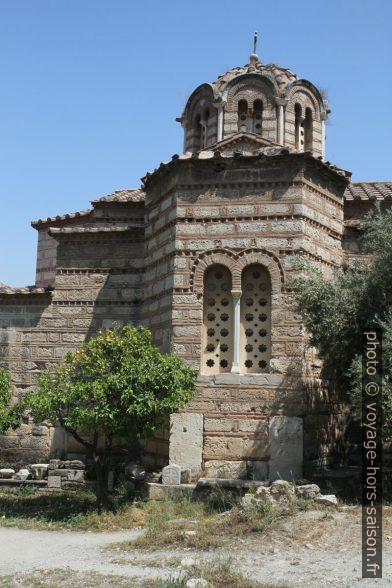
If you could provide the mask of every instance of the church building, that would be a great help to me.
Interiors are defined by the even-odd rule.
[[[275,64],[263,64],[253,52],[248,63],[223,73],[214,82],[200,84],[190,96],[179,119],[184,135],[183,151],[144,176],[140,187],[120,190],[92,201],[89,209],[32,222],[38,234],[36,285],[17,289],[0,284],[0,363],[11,370],[15,397],[33,386],[39,373],[101,329],[128,324],[148,326],[160,350],[177,355],[200,371],[197,395],[184,410],[171,416],[167,427],[145,443],[145,461],[153,465],[179,464],[209,476],[253,479],[300,478],[306,469],[334,463],[338,458],[349,408],[322,387],[317,356],[307,345],[307,335],[286,283],[298,273],[296,257],[303,256],[329,274],[359,255],[358,224],[376,200],[388,207],[392,201],[392,182],[350,183],[351,174],[325,160],[325,124],[330,111],[324,95],[310,82]],[[18,430],[0,437],[0,462],[30,461],[56,455],[74,455],[83,450],[63,432],[47,424],[37,425],[26,419]]]

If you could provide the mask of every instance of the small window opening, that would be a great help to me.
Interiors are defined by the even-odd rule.
[[[238,131],[246,132],[248,129],[248,105],[247,101],[242,99],[238,103]]]
[[[263,102],[259,99],[254,101],[253,108],[253,132],[256,133],[261,134],[262,130]]]
[[[304,147],[305,151],[309,151],[312,152],[313,144],[313,119],[312,112],[311,108],[306,108],[304,126]]]

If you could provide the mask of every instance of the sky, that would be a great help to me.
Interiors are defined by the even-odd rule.
[[[31,220],[89,208],[89,201],[118,189],[140,186],[141,177],[182,150],[182,128],[174,119],[181,115],[186,99],[200,83],[212,81],[229,68],[248,63],[255,29],[259,32],[258,54],[263,63],[275,63],[289,69],[326,91],[332,112],[327,127],[327,160],[353,172],[353,181],[392,180],[391,149],[392,125],[391,106],[392,2],[388,0],[296,0],[256,0],[243,4],[237,1],[175,0],[0,0],[0,281],[16,287],[34,283],[37,233],[30,225]]]

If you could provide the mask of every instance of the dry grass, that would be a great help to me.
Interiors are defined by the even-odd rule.
[[[158,580],[152,585],[156,588],[185,588],[187,579],[192,578],[202,578],[206,580],[211,588],[287,588],[286,584],[274,584],[254,581],[240,573],[234,563],[228,559],[214,559],[202,564],[191,567],[179,578],[174,578],[170,580]]]
[[[210,511],[209,505],[199,501],[183,500],[179,501],[168,500],[160,502],[150,502],[145,504],[143,508],[146,517],[145,521],[146,529],[145,533],[134,541],[121,544],[122,549],[159,549],[166,546],[177,547],[183,547],[201,550],[219,547],[222,543],[222,538],[211,532],[215,516]]]
[[[116,512],[106,511],[99,515],[95,505],[95,495],[90,491],[86,490],[64,493],[55,493],[38,491],[22,489],[0,491],[0,526],[14,526],[27,529],[54,530],[67,530],[114,531],[132,528],[143,525],[145,517],[143,510],[132,504],[123,502]]]
[[[145,532],[135,540],[118,544],[114,547],[127,551],[132,550],[158,550],[168,546],[178,548],[189,548],[202,551],[218,548],[223,546],[235,537],[264,532],[275,522],[293,515],[301,510],[308,508],[309,502],[296,499],[293,495],[274,508],[266,500],[260,499],[253,505],[243,509],[236,504],[228,511],[222,513],[216,510],[216,501],[214,504],[187,500],[175,501],[170,500],[146,503],[142,508],[145,515]],[[227,501],[222,501],[222,505],[227,506]]]
[[[180,572],[168,579],[151,579],[135,578],[113,575],[105,575],[92,572],[78,572],[68,569],[41,570],[26,574],[21,574],[0,578],[0,588],[137,588],[185,588],[187,580],[192,577],[203,578],[207,580],[211,588],[287,588],[282,584],[258,583],[247,578],[237,571],[231,561],[217,559],[189,569],[185,572]]]
[[[20,574],[3,578],[0,578],[0,588],[139,588],[144,584],[140,584],[140,580],[121,576],[104,575],[91,572],[85,573],[77,572],[67,569],[55,570],[43,570],[37,571],[27,574]]]

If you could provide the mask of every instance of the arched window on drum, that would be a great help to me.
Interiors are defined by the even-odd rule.
[[[252,120],[253,120],[252,131],[255,133],[260,134],[262,133],[262,129],[263,107],[263,102],[259,99],[258,99],[254,101],[253,108],[253,113]]]
[[[241,132],[247,132],[248,130],[248,104],[246,100],[242,99],[238,101],[238,131]]]
[[[206,271],[204,276],[203,319],[202,374],[213,374],[226,372],[230,372],[232,364],[233,350],[233,308],[231,291],[232,285],[231,273],[226,267],[219,265],[214,265]]]
[[[240,313],[241,317],[240,334],[240,373],[261,373],[269,371],[271,352],[271,281],[268,271],[258,263],[244,268],[242,275],[242,289]]]

